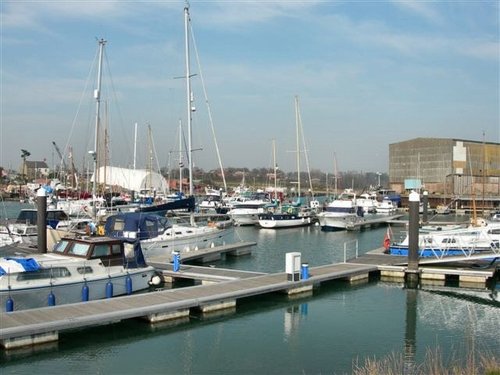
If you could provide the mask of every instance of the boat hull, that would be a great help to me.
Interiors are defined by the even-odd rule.
[[[216,246],[221,246],[230,241],[234,233],[234,228],[232,227],[221,229],[217,227],[196,227],[192,228],[179,226],[174,226],[170,232],[170,235],[165,234],[151,239],[141,240],[141,245],[145,259],[149,259],[162,256],[164,257],[169,256],[173,251],[177,251],[181,253],[203,249]],[[176,233],[180,234],[177,237]]]
[[[362,223],[363,219],[355,214],[341,215],[329,215],[327,212],[322,214],[318,214],[318,218],[320,226],[323,231],[331,231],[351,229]]]
[[[258,223],[260,227],[270,229],[285,228],[305,226],[311,225],[313,221],[310,216],[304,217],[299,216],[295,215],[279,214],[273,214],[271,215],[260,215],[259,218]]]
[[[47,279],[45,283],[37,283],[33,285],[11,285],[10,290],[2,287],[0,291],[0,311],[5,312],[6,308],[7,299],[11,298],[14,306],[14,311],[44,307],[49,306],[49,295],[53,294],[56,305],[83,302],[82,295],[84,286],[88,286],[88,301],[108,298],[109,289],[108,282],[112,284],[112,296],[124,295],[128,293],[127,286],[128,282],[132,293],[149,288],[152,277],[155,275],[155,270],[151,267],[139,269],[132,269],[127,271],[123,271],[120,275],[101,275],[97,278],[93,278],[88,275],[84,277],[88,280],[84,281],[82,276],[81,280],[68,283],[58,278]],[[132,280],[127,282],[127,276]]]
[[[419,250],[419,257],[423,258],[430,257],[440,257],[438,258],[449,256],[468,256],[473,253],[477,253],[483,251],[487,251],[487,249],[481,250],[471,250],[456,248],[440,249],[424,248]],[[407,246],[390,245],[388,253],[395,256],[408,256],[409,250]]]

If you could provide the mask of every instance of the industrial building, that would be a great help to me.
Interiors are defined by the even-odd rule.
[[[486,199],[496,207],[495,203],[500,197],[500,143],[484,142],[456,139],[426,138],[416,138],[411,140],[395,143],[389,145],[389,177],[391,189],[403,194],[411,190],[426,190],[430,195],[464,199],[468,200],[475,199]]]

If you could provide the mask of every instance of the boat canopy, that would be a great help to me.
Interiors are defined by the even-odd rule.
[[[140,192],[141,190],[145,190],[161,192],[165,192],[167,189],[167,185],[164,177],[158,173],[149,170],[124,168],[108,166],[99,167],[98,175],[98,179],[97,183],[112,186],[118,186],[131,191]],[[95,176],[93,175],[91,179],[93,183]]]
[[[4,258],[0,258],[0,276],[6,274],[10,274],[18,272],[22,272],[35,271],[39,270],[40,267],[36,260],[32,258],[14,258],[6,257]]]
[[[124,212],[115,215],[109,216],[106,221],[105,226],[105,232],[107,236],[114,237],[132,239],[137,239],[141,240],[155,237],[164,232],[164,230],[171,226],[168,220],[164,217],[154,214],[150,214],[138,212]]]

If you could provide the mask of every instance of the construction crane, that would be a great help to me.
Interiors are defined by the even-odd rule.
[[[60,150],[55,141],[52,141],[52,143],[55,149],[61,160],[61,165],[64,170],[68,169],[67,168],[66,164],[64,160],[64,158]]]

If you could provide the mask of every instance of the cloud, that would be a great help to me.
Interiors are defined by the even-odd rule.
[[[398,7],[403,10],[408,11],[423,18],[428,21],[435,23],[443,23],[443,18],[439,13],[434,7],[432,2],[428,2],[419,0],[394,0],[391,2]]]
[[[267,22],[275,18],[295,16],[294,17],[305,16],[307,11],[316,7],[325,2],[319,1],[256,1],[248,0],[235,2],[225,1],[221,1],[203,2],[199,3],[193,2],[193,9],[196,9],[196,20],[210,27],[223,28],[231,28],[238,26]]]

